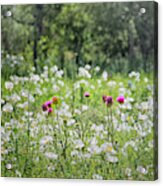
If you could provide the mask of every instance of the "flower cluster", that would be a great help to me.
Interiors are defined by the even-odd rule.
[[[108,96],[104,95],[102,97],[103,101],[106,105],[107,106],[112,106],[113,102],[113,100],[112,96]],[[118,103],[123,104],[125,100],[124,96],[120,95],[121,96],[118,96],[116,100],[117,100]]]
[[[44,111],[48,111],[48,113],[51,113],[53,110],[51,106],[52,106],[52,102],[50,101],[46,101],[42,106],[42,110]]]
[[[55,96],[52,98],[52,102],[50,99],[50,101],[46,101],[42,106],[42,110],[45,111],[49,112],[47,113],[49,114],[53,112],[52,104],[58,104],[59,102],[59,98]]]
[[[103,101],[107,106],[111,106],[113,103],[113,98],[110,96],[103,95],[102,99],[103,97]]]

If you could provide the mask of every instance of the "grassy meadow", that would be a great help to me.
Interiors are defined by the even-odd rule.
[[[154,180],[154,155],[153,140],[154,136],[153,132],[154,128],[153,123],[153,78],[152,74],[132,71],[130,74],[110,74],[98,66],[93,67],[87,64],[83,67],[79,67],[73,74],[71,78],[67,76],[65,71],[55,65],[51,67],[44,66],[42,74],[36,74],[35,68],[31,68],[27,76],[23,76],[12,74],[9,76],[2,76],[1,85],[1,112],[2,116],[1,121],[1,173],[3,177],[63,178],[72,179],[101,179]],[[111,96],[109,103],[104,98],[104,96]],[[119,96],[123,97],[122,103],[116,99]]]

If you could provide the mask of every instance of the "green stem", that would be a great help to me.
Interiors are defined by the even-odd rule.
[[[111,119],[110,117],[111,121],[111,135],[112,145],[114,141],[114,132],[113,119],[112,108],[110,108],[110,113]]]
[[[29,108],[30,104],[29,99],[29,86],[28,88],[28,119],[27,134],[27,153],[25,162],[23,171],[22,176],[23,178],[23,176],[26,172],[29,159],[29,158],[28,155],[29,157],[29,153],[30,143],[29,145],[30,141],[30,127],[29,112]]]
[[[83,102],[83,88],[84,87],[80,86],[80,99],[81,105]]]
[[[74,113],[74,109],[75,99],[75,95],[74,86],[73,88],[74,84],[73,82],[72,91],[72,116]]]
[[[108,107],[106,107],[107,117],[107,121],[108,133],[108,138],[110,135],[110,126],[109,115],[109,111]]]

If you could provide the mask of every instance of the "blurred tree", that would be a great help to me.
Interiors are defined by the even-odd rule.
[[[102,70],[105,69],[111,72],[128,72],[132,70],[139,70],[143,69],[145,72],[152,70],[152,65],[154,58],[154,39],[154,2],[125,2],[123,3],[117,2],[115,3],[100,3],[78,4],[49,4],[43,5],[39,4],[33,5],[3,5],[1,13],[2,27],[2,46],[3,54],[20,55],[31,65],[33,64],[36,69],[41,72],[44,65],[51,65],[57,64],[61,68],[65,68],[71,70],[72,66],[83,66],[88,63],[93,66],[100,65]]]

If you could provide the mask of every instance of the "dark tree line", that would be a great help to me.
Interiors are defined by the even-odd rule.
[[[11,55],[22,56],[24,57],[24,62],[36,68],[39,73],[45,64],[51,66],[56,64],[61,68],[71,69],[72,65],[81,66],[88,64],[93,66],[98,65],[113,72],[128,72],[132,70],[144,70],[146,73],[152,70],[154,59],[154,20],[155,6],[154,2],[125,2],[123,3],[103,3],[81,4],[48,4],[44,5],[40,4],[32,5],[3,5],[1,13],[2,31],[2,48],[3,54],[2,58],[4,61],[7,54]]]

